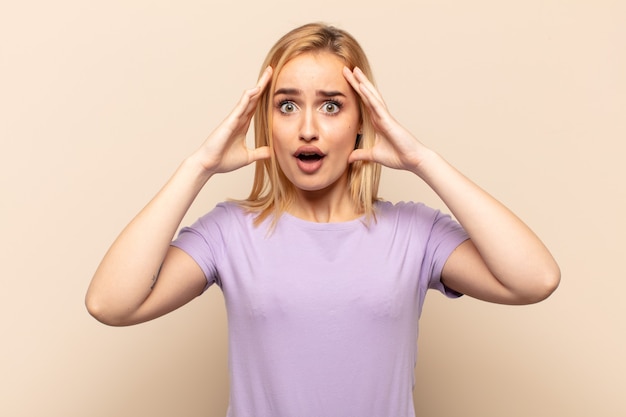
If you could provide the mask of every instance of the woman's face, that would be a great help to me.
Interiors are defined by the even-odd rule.
[[[360,128],[359,103],[355,93],[342,74],[344,63],[340,58],[328,52],[314,52],[301,55],[287,62],[278,75],[274,94],[272,127],[274,146],[277,161],[287,178],[301,191],[340,190],[338,192],[347,191],[348,157],[354,148],[357,134]]]

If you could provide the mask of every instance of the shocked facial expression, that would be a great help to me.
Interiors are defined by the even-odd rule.
[[[355,93],[342,74],[344,63],[340,58],[328,52],[314,52],[303,54],[287,62],[278,75],[274,92],[272,132],[276,157],[279,165],[286,176],[297,189],[304,191],[347,190],[348,157],[354,149],[357,135],[360,128],[360,116],[359,103]]]

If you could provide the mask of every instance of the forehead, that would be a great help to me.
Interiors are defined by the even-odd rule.
[[[342,70],[345,65],[344,61],[334,54],[327,52],[307,52],[292,59],[285,64],[278,74],[276,84],[277,88],[289,87],[301,89],[305,89],[309,86],[313,88],[324,88],[331,87],[336,88],[349,86],[342,73]]]

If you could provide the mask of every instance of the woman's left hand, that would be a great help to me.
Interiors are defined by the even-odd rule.
[[[390,168],[405,170],[418,173],[420,164],[429,153],[429,150],[391,116],[381,95],[376,88],[358,67],[352,71],[344,66],[343,75],[360,97],[369,112],[376,134],[374,146],[367,149],[355,149],[349,157],[349,162],[362,160],[376,162]]]
[[[470,239],[460,245],[448,258],[441,275],[445,285],[461,293],[492,302],[510,304],[523,304],[536,302],[548,297],[560,282],[560,270],[551,254],[533,232],[507,208],[462,174],[434,152],[423,145],[391,116],[380,94],[361,70],[344,68],[343,75],[363,101],[376,131],[375,143],[371,148],[354,150],[348,161],[364,160],[377,162],[387,167],[408,170],[415,173],[433,189],[468,233]]]

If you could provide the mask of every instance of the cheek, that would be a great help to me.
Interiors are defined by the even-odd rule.
[[[297,120],[295,116],[287,117],[279,113],[280,114],[274,114],[272,124],[272,132],[273,136],[283,140],[285,140],[290,137],[297,133]]]
[[[358,131],[358,127],[354,125],[350,124],[345,124],[342,126],[335,128],[335,135],[338,146],[341,146],[351,150],[353,149],[355,144],[356,138]]]
[[[336,121],[334,125],[335,135],[341,136],[342,140],[346,140],[354,145],[354,141],[356,140],[356,136],[360,129],[359,115],[357,112],[351,111],[350,114],[344,114],[342,118]]]
[[[272,141],[275,149],[282,149],[282,145],[284,142],[287,135],[286,136],[285,127],[280,123],[274,123],[272,127]]]

